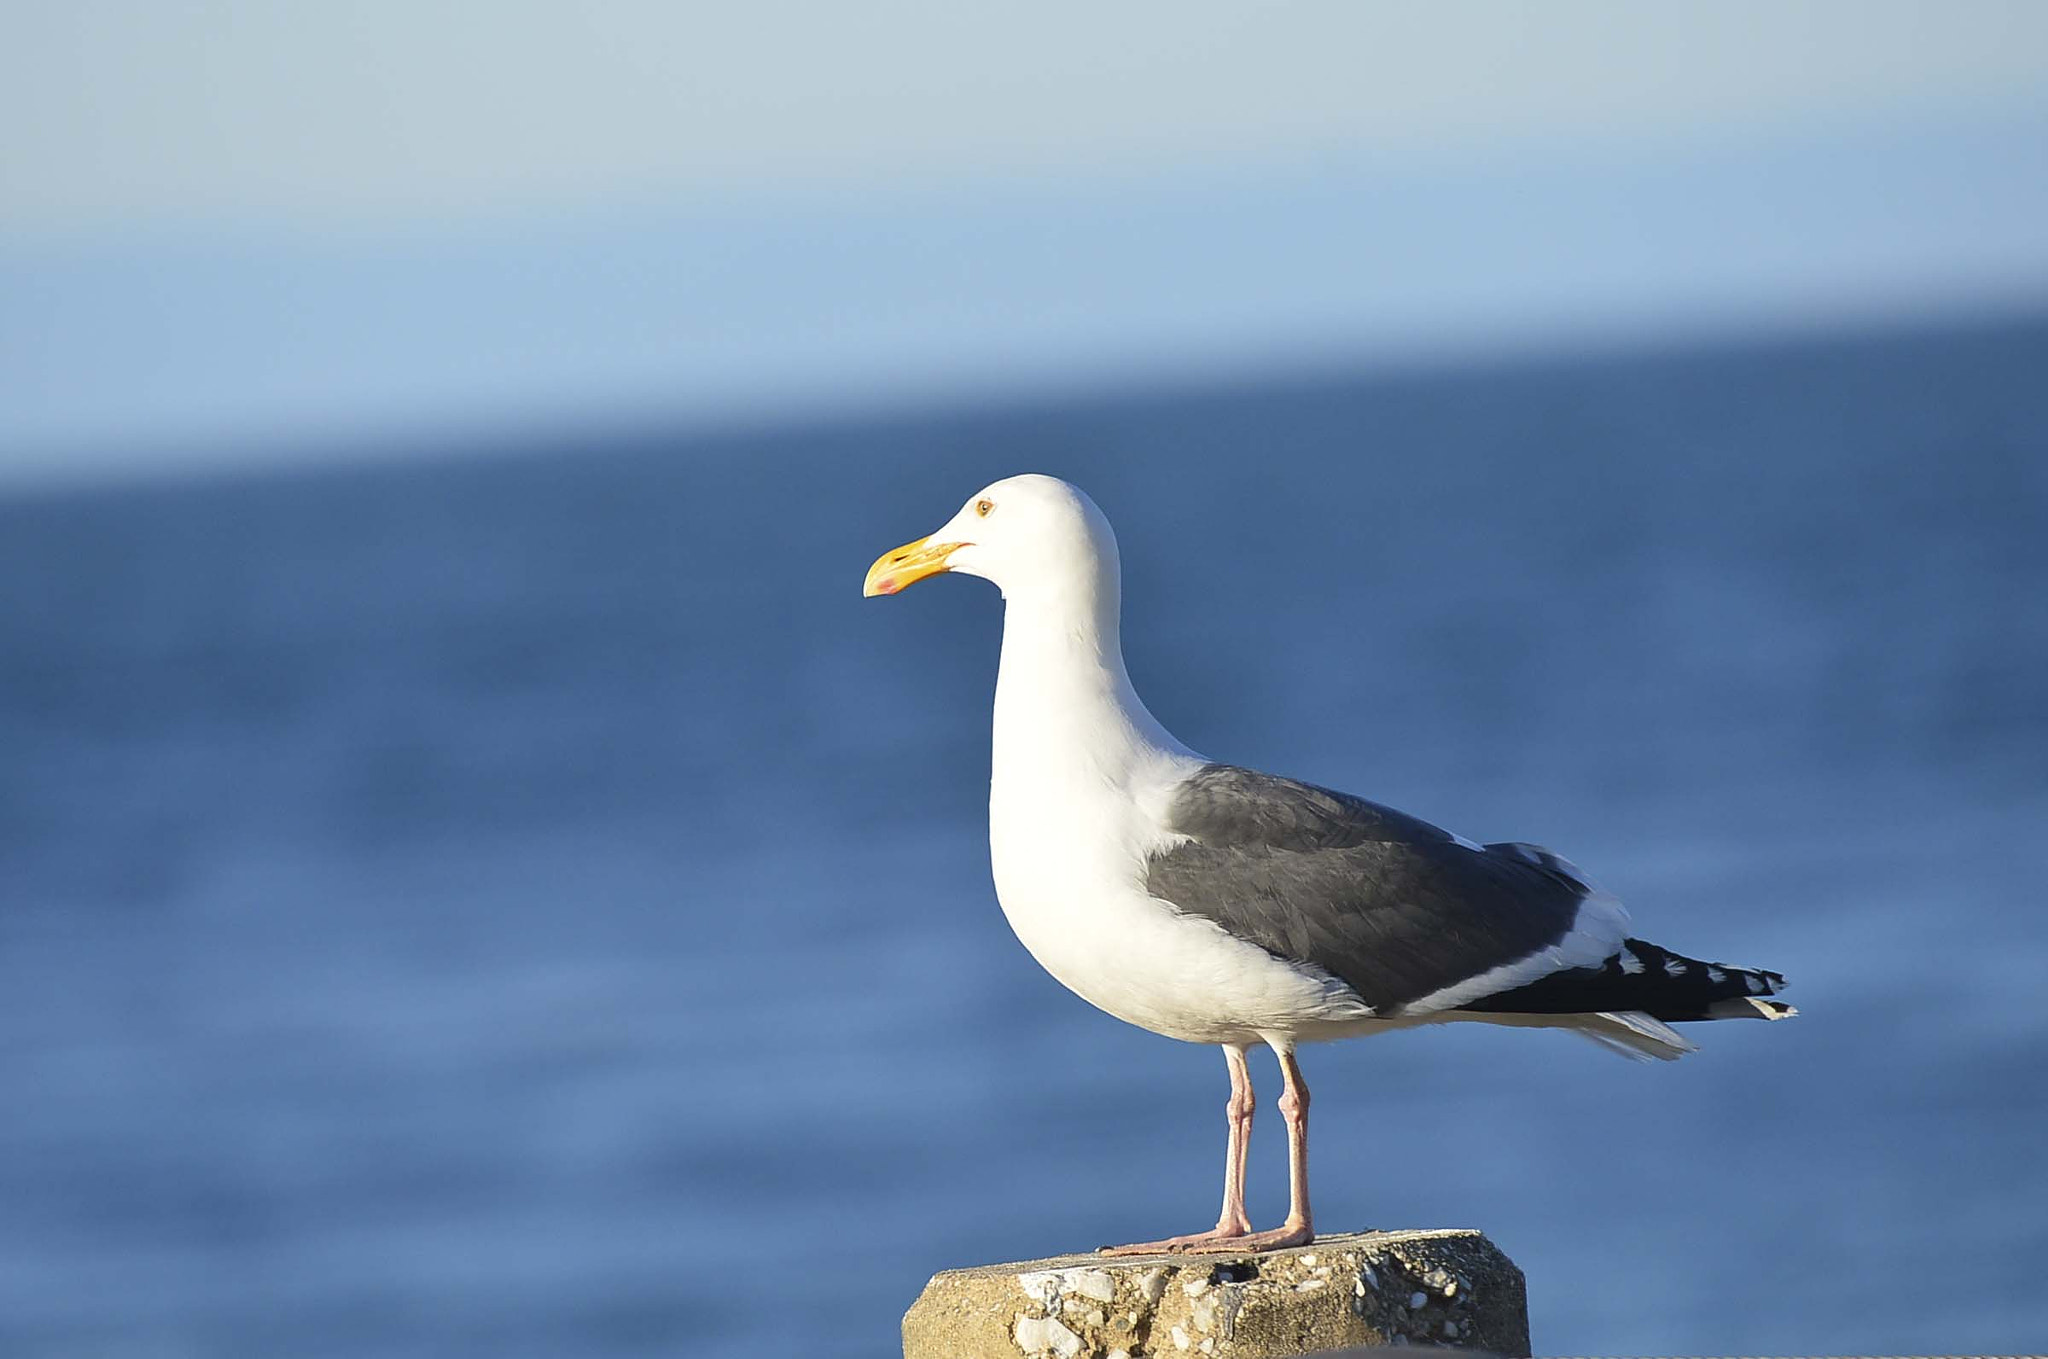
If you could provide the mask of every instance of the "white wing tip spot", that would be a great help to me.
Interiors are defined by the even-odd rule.
[[[1684,962],[1676,958],[1666,958],[1662,964],[1662,968],[1669,976],[1676,977],[1684,975],[1687,969]]]
[[[1642,973],[1645,969],[1643,962],[1629,949],[1623,948],[1618,955],[1619,964],[1623,972],[1630,975]]]

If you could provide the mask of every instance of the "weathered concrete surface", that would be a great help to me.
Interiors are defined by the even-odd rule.
[[[1364,1233],[1325,1237],[1308,1247],[1253,1255],[1074,1256],[948,1271],[935,1275],[903,1320],[904,1359],[1228,1359],[1295,1356],[1352,1347],[1428,1343],[1517,1355],[1530,1354],[1523,1274],[1508,1258],[1475,1230]]]

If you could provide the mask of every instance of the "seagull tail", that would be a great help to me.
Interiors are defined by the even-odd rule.
[[[1698,1050],[1697,1046],[1661,1021],[1641,1012],[1605,1012],[1573,1018],[1584,1022],[1570,1024],[1571,1031],[1596,1043],[1608,1050],[1635,1060],[1673,1060]]]
[[[1636,1060],[1674,1060],[1698,1050],[1696,1046],[1668,1025],[1644,1013],[1627,1011],[1584,1013],[1494,1013],[1468,1010],[1443,1013],[1431,1018],[1477,1021],[1506,1026],[1563,1030],[1593,1042],[1611,1052]]]

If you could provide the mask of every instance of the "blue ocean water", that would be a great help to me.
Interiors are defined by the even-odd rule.
[[[1786,971],[1800,1020],[1694,1028],[1705,1051],[1676,1065],[1631,1065],[1562,1035],[1460,1027],[1311,1050],[1318,1219],[1328,1228],[1479,1226],[1527,1270],[1539,1353],[2015,1352],[2048,1342],[2048,914],[2048,321],[1381,377],[1333,374],[751,433],[629,436],[353,469],[0,500],[0,1345],[7,1356],[889,1355],[898,1318],[932,1270],[1188,1229],[1213,1219],[1221,1164],[1223,1062],[1100,1016],[1039,973],[997,913],[984,859],[987,720],[1001,610],[984,583],[941,579],[889,601],[858,597],[872,556],[935,525],[987,479],[1041,469],[1086,485],[1122,533],[1130,669],[1157,715],[1198,750],[1362,792],[1480,839],[1534,839],[1568,854],[1632,904],[1639,934],[1689,953]],[[1254,1216],[1284,1208],[1281,1136],[1269,1101],[1253,1147]]]

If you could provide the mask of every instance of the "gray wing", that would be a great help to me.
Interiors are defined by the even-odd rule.
[[[1474,850],[1427,822],[1358,797],[1233,766],[1210,764],[1182,784],[1168,810],[1168,829],[1187,840],[1149,856],[1147,886],[1152,895],[1287,960],[1312,964],[1352,987],[1378,1014],[1394,1015],[1414,1001],[1559,943],[1569,934],[1591,889],[1566,862],[1534,846],[1501,843]]]

